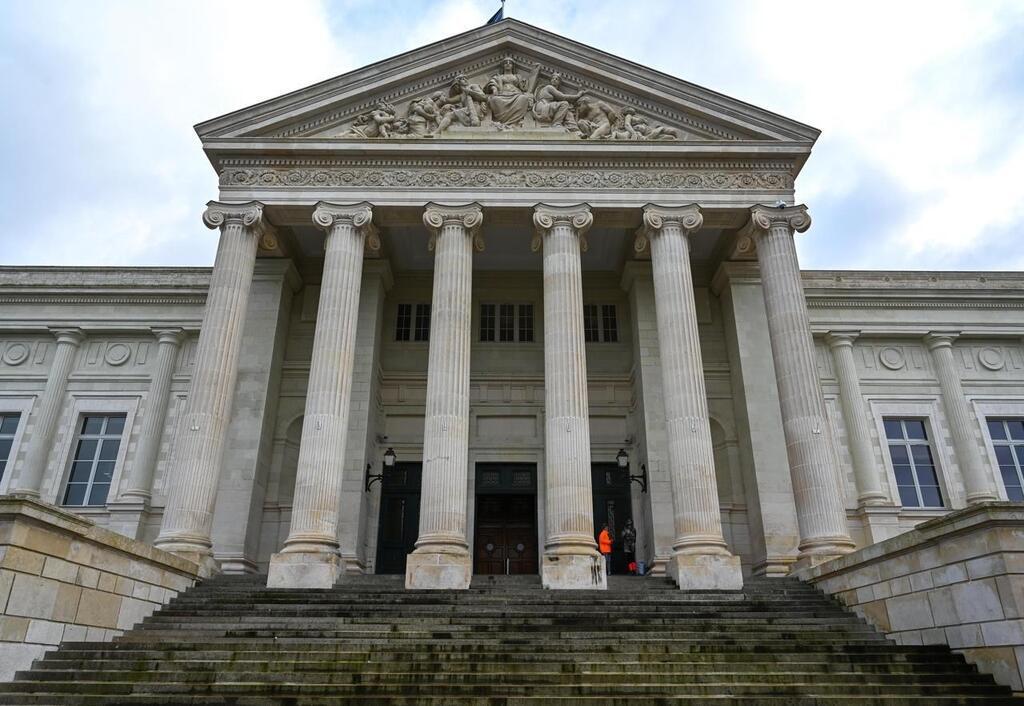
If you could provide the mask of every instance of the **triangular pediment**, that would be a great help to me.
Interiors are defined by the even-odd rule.
[[[816,129],[515,20],[485,26],[198,125],[196,129],[202,139],[247,138],[352,142],[404,140],[529,141],[702,142],[762,141],[813,144],[819,133]]]

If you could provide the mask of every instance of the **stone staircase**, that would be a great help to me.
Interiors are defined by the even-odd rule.
[[[351,578],[332,590],[267,590],[261,577],[219,577],[188,591],[113,643],[66,643],[0,688],[0,704],[127,704],[208,705],[423,704],[427,705],[770,704],[858,705],[863,704],[1023,704],[944,647],[901,647],[893,644],[815,590],[795,580],[750,580],[742,592],[680,592],[661,579],[613,577],[607,592],[554,592],[542,590],[536,577],[480,578],[465,592],[404,591],[400,577]]]

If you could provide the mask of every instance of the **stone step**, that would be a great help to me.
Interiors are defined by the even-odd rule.
[[[705,695],[666,695],[636,699],[631,697],[591,696],[562,697],[543,695],[515,696],[402,696],[363,694],[355,696],[343,696],[288,698],[287,706],[340,706],[346,704],[374,706],[636,706],[641,703],[647,706],[705,706],[710,702]],[[719,695],[713,698],[714,706],[973,706],[979,704],[1016,704],[1002,695],[917,695],[911,694],[894,696],[876,695],[869,696],[843,695],[796,697],[790,695],[747,695],[740,696]],[[52,705],[58,702],[65,706],[282,706],[282,700],[274,696],[203,696],[191,695],[180,697],[164,694],[100,695],[62,694],[58,696],[44,693],[32,694],[0,694],[0,706],[19,705]]]

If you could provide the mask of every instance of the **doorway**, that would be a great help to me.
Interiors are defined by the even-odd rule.
[[[538,574],[536,492],[536,464],[477,463],[476,468],[476,499],[474,545],[474,573],[483,575]]]
[[[422,464],[418,462],[398,462],[383,474],[378,526],[378,534],[375,572],[379,574],[405,574],[407,555],[413,551],[418,537]]]
[[[628,468],[619,468],[617,463],[592,463],[592,487],[594,507],[593,513],[595,536],[607,522],[613,537],[613,546],[611,566],[611,574],[628,574],[628,562],[635,559],[635,555],[629,558],[623,549],[622,532],[627,520],[632,519],[632,509],[629,473]]]

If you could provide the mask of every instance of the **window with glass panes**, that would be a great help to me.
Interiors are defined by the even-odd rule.
[[[617,317],[616,306],[612,304],[585,304],[583,308],[584,320],[584,334],[586,342],[618,342],[617,327]]]
[[[101,506],[106,503],[125,424],[125,415],[84,415],[80,425],[75,454],[62,504],[66,506]]]
[[[987,424],[991,440],[993,444],[1007,496],[1010,501],[1024,502],[1024,419],[988,419]]]
[[[395,341],[418,341],[422,342],[429,341],[430,321],[431,308],[429,304],[398,304],[396,312]]]
[[[480,342],[534,342],[534,309],[532,304],[480,304]]]
[[[902,505],[906,507],[938,508],[944,505],[933,456],[924,422],[920,419],[884,419],[884,426],[892,464]]]
[[[12,449],[15,436],[20,418],[20,413],[0,413],[0,478],[2,478],[7,466]]]

